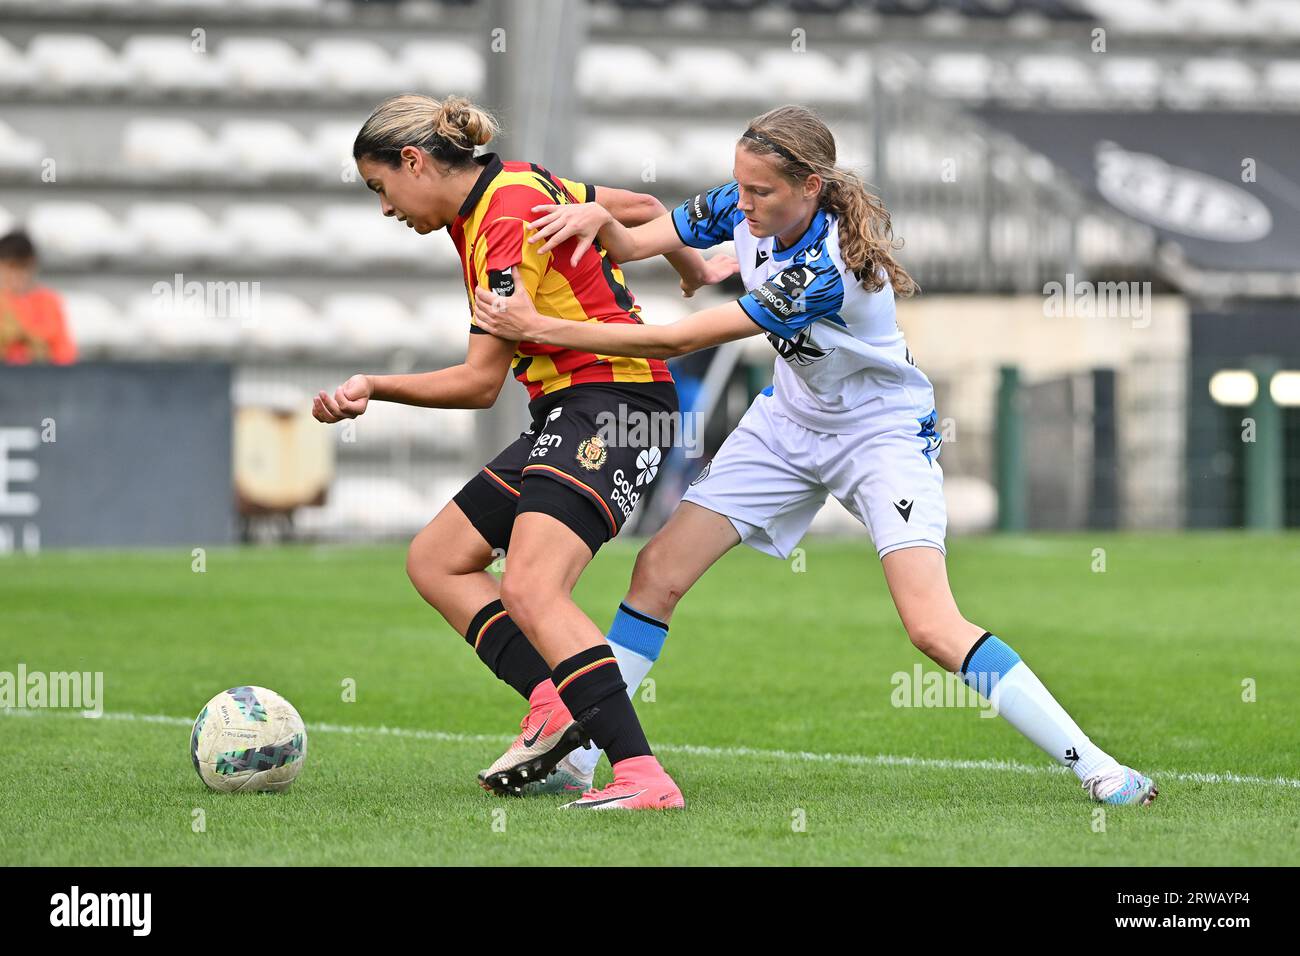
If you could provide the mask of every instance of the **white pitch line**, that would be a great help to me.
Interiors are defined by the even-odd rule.
[[[947,770],[954,769],[1032,774],[1066,774],[1067,768],[1055,765],[1032,765],[1003,760],[930,758],[903,755],[834,753],[660,743],[653,746],[657,752],[719,758],[750,758],[797,762],[846,764],[856,766],[892,766]],[[381,736],[439,742],[501,744],[513,740],[513,736],[498,734],[472,734],[413,728],[312,723],[310,731],[358,736]],[[1146,772],[1158,781],[1171,779],[1189,783],[1270,786],[1300,789],[1300,778],[1245,776],[1231,772],[1199,772],[1159,770]],[[0,712],[10,716],[52,716],[161,724],[172,726],[193,726],[193,719],[168,715],[152,715],[123,712],[104,712],[100,718],[83,718],[80,711],[58,710],[25,710],[4,708]]]

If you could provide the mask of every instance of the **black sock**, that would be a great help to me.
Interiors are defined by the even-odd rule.
[[[505,611],[501,600],[496,600],[487,605],[477,613],[471,621],[465,637],[477,654],[499,679],[511,686],[527,700],[537,685],[551,676],[548,665]]]
[[[646,756],[652,753],[631,702],[616,659],[608,645],[603,643],[579,653],[561,662],[554,670],[552,678],[563,702],[598,746],[604,750],[612,764],[631,757]]]

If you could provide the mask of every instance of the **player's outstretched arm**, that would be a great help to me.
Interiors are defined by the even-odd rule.
[[[474,307],[476,325],[511,343],[525,341],[608,355],[655,358],[670,358],[752,335],[762,331],[735,301],[695,313],[675,323],[656,326],[632,323],[578,322],[545,316],[538,313],[518,279],[513,296],[503,297],[481,287],[476,291]]]
[[[719,282],[736,273],[740,267],[733,256],[719,255],[707,261],[698,250],[680,244],[676,249],[664,253],[665,258],[680,276],[680,286],[684,297],[690,297],[701,287]],[[632,230],[668,215],[668,210],[656,196],[619,188],[596,186],[594,190],[596,203],[605,208],[617,224]],[[578,254],[588,245],[580,241]],[[617,261],[633,261],[620,258],[611,251]]]
[[[423,407],[454,408],[486,408],[494,404],[509,369],[514,352],[514,345],[492,335],[471,334],[465,363],[430,372],[399,375],[354,375],[332,393],[320,391],[313,402],[313,415],[319,422],[332,423],[364,414],[370,400],[387,401]]]
[[[545,204],[532,207],[539,217],[530,223],[529,243],[545,243],[538,248],[539,255],[549,252],[570,239],[576,239],[570,261],[574,265],[597,237],[615,261],[626,263],[664,255],[680,276],[682,293],[688,298],[702,286],[722,281],[738,271],[738,262],[731,256],[719,255],[707,260],[682,242],[669,213],[655,197],[597,186],[597,202],[559,205]],[[653,208],[655,215],[645,221],[646,212]]]

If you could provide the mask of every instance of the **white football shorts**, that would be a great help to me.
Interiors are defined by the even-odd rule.
[[[761,393],[682,498],[731,519],[743,542],[760,551],[786,559],[800,542],[830,493],[865,526],[880,557],[906,547],[926,546],[945,551],[946,509],[942,488],[942,470],[937,460],[941,443],[933,411],[875,410],[865,418],[862,430],[843,435],[813,431],[783,415],[775,396]]]

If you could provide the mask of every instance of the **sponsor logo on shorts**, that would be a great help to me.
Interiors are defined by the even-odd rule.
[[[562,436],[544,433],[537,438],[529,455],[530,458],[536,458],[545,457],[551,449],[557,448],[561,445],[563,440]]]
[[[639,471],[635,482],[637,486],[650,484],[656,476],[661,460],[661,453],[658,447],[651,447],[640,452],[637,457],[636,462]]]
[[[613,476],[614,488],[609,497],[614,504],[621,512],[625,520],[629,518],[641,496],[640,492],[635,489],[635,485],[626,478],[621,468],[616,470]]]
[[[595,471],[603,467],[608,457],[608,449],[603,439],[598,436],[592,436],[579,443],[575,457],[578,463],[584,470]]]

